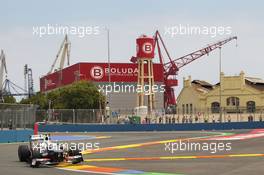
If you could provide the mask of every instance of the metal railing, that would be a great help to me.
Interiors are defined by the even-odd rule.
[[[245,107],[236,107],[232,108],[211,108],[195,109],[187,111],[180,108],[177,109],[177,113],[174,115],[177,117],[177,121],[182,122],[180,123],[193,122],[199,122],[197,123],[206,122],[244,122],[249,121],[247,122],[258,121],[264,121],[264,107],[249,108]]]
[[[28,105],[12,104],[0,104],[0,124],[1,130],[8,129],[21,129],[32,128],[34,124],[35,120],[35,116],[36,106],[32,105]]]
[[[6,129],[32,128],[35,122],[67,123],[87,123],[94,124],[98,123],[111,124],[116,124],[133,123],[132,119],[136,116],[134,109],[111,109],[108,116],[107,112],[102,109],[59,109],[41,110],[37,110],[36,106],[30,105],[12,105],[0,104],[0,124],[1,130]],[[143,123],[207,123],[230,122],[241,122],[264,121],[264,107],[257,107],[253,109],[249,109],[244,107],[239,107],[235,108],[229,108],[213,109],[209,108],[199,109],[194,109],[189,111],[178,109],[175,111],[165,111],[164,109],[154,110],[151,117],[143,119]]]
[[[36,110],[36,122],[41,122],[45,121],[61,123],[100,123],[102,119],[102,112],[98,109],[52,109],[48,110]]]

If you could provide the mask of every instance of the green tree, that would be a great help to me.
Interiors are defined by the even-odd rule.
[[[80,82],[72,84],[71,86],[68,86],[60,90],[60,100],[64,100],[59,103],[63,103],[65,108],[82,109],[98,109],[99,107],[99,103],[101,103],[104,101],[104,97],[100,94],[96,86],[93,84],[89,82],[85,81],[80,81]]]
[[[19,102],[22,104],[34,104],[40,106],[38,107],[42,109],[46,109],[48,108],[48,104],[47,100],[46,95],[39,92],[38,92],[33,96],[32,97],[25,99],[23,99]]]
[[[6,96],[2,97],[4,98],[4,103],[16,103],[16,99],[12,96]]]
[[[75,83],[52,91],[46,94],[38,93],[34,96],[29,99],[23,99],[20,103],[27,104],[34,104],[38,105],[42,109],[48,109],[49,105],[49,101],[51,102],[52,106],[52,108],[59,109],[98,109],[102,103],[103,105],[105,100],[105,99],[103,95],[99,93],[98,89],[97,88],[93,83],[85,81],[80,81]]]

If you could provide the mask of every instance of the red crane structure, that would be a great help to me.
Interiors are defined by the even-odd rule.
[[[155,48],[157,48],[158,52],[159,59],[161,64],[163,64],[163,71],[165,88],[164,101],[164,105],[165,107],[176,104],[176,99],[174,89],[174,87],[178,85],[178,81],[176,76],[178,75],[178,72],[182,67],[187,65],[197,59],[200,58],[205,55],[209,55],[209,53],[218,48],[221,48],[221,46],[233,40],[237,40],[237,36],[230,37],[226,39],[216,42],[205,47],[201,49],[176,59],[171,58],[171,57],[161,36],[159,32],[160,31],[156,31],[154,36],[155,42]],[[163,53],[164,51],[169,60],[168,63],[164,61]],[[135,63],[137,59],[138,58],[132,56],[131,61]]]

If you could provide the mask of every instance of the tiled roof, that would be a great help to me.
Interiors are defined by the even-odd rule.
[[[256,89],[263,91],[264,89],[264,80],[263,80],[259,78],[246,77],[245,80],[246,84]]]
[[[212,85],[209,83],[205,81],[201,80],[193,80],[192,83],[192,85],[197,92],[201,94],[205,94],[212,90],[213,89],[213,85]]]

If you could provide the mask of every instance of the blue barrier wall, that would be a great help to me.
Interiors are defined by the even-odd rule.
[[[25,142],[29,141],[29,136],[33,134],[33,130],[2,130],[4,131],[0,131],[0,143],[4,143],[19,142]]]
[[[118,124],[109,125],[99,124],[39,124],[39,131],[42,132],[98,132],[111,132],[134,131],[184,131],[207,130],[221,130],[244,129],[251,129],[264,128],[264,122],[233,122],[231,123],[207,123],[187,124],[189,123],[183,124]]]

